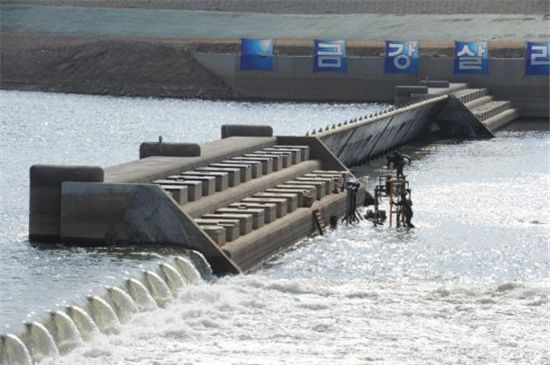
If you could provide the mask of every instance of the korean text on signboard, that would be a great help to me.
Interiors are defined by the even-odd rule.
[[[385,70],[386,73],[407,73],[416,74],[418,71],[418,41],[408,41],[404,42],[398,41],[386,41],[386,47]]]
[[[525,75],[550,75],[550,43],[542,42],[527,42],[526,56],[525,65]]]
[[[347,72],[347,67],[346,46],[344,40],[314,40],[314,65],[313,70],[316,72]]]
[[[245,71],[257,70],[260,71],[273,71],[273,40],[257,39],[241,39],[241,47],[240,70]]]
[[[488,42],[467,42],[455,41],[454,68],[454,74],[480,74],[487,75],[489,70],[488,53]]]

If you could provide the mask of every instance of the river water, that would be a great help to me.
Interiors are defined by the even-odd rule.
[[[227,277],[186,287],[167,308],[139,314],[116,335],[98,337],[52,364],[189,364],[232,363],[270,364],[455,363],[549,363],[550,313],[549,211],[550,191],[549,156],[550,140],[548,131],[500,131],[494,140],[455,142],[449,141],[409,147],[415,161],[407,170],[411,182],[415,212],[413,230],[398,230],[366,224],[339,227],[325,236],[307,239],[273,258],[252,274]],[[31,247],[26,241],[28,205],[28,167],[34,163],[69,163],[109,165],[136,158],[138,143],[164,135],[164,140],[200,142],[217,138],[221,123],[268,123],[280,134],[295,134],[375,111],[383,105],[350,105],[255,103],[137,99],[0,91],[2,197],[0,240],[0,324],[5,323],[2,332],[15,330],[23,320],[97,290],[161,259],[164,253],[86,251],[79,249]],[[358,173],[376,173],[377,163],[356,169]]]

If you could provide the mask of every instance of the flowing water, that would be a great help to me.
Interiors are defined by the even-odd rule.
[[[74,302],[102,312],[94,318],[99,327],[91,340],[85,340],[93,325],[77,310],[70,311],[85,344],[54,360],[46,358],[43,363],[68,364],[170,364],[251,363],[255,364],[410,363],[550,363],[549,244],[549,131],[503,131],[493,140],[437,143],[409,148],[415,162],[407,170],[413,190],[415,230],[373,228],[370,223],[340,227],[325,236],[307,239],[273,258],[252,274],[206,280],[197,273],[205,267],[191,265],[189,257],[174,258],[171,252],[128,251],[110,252],[31,247],[25,241],[28,187],[27,170],[32,163],[82,163],[108,165],[135,158],[139,142],[162,135],[169,141],[203,141],[217,138],[220,123],[269,123],[279,134],[297,134],[374,111],[382,106],[214,102],[115,98],[0,91],[1,105],[3,195],[0,264],[0,322],[11,326],[4,331],[14,331],[27,314]],[[119,292],[98,298],[98,290],[105,285],[123,287],[132,300]],[[357,173],[376,173],[377,163],[357,169]],[[135,314],[116,322],[121,306]],[[59,315],[58,327],[70,333],[63,316]]]

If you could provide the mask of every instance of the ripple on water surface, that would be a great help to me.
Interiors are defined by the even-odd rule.
[[[549,258],[548,254],[549,132],[501,132],[494,140],[432,145],[411,149],[415,159],[408,172],[413,190],[416,229],[395,231],[384,227],[372,228],[367,222],[354,227],[341,227],[325,236],[306,240],[272,259],[253,274],[222,278],[213,283],[189,286],[167,308],[137,315],[116,335],[98,338],[55,362],[67,364],[130,363],[142,364],[205,363],[314,363],[319,364],[356,363],[549,363]],[[230,104],[216,117],[229,122],[259,120],[259,109],[289,110],[288,117],[298,115],[311,123],[319,123],[307,113],[319,112],[323,107],[309,104]],[[133,156],[137,142],[130,147],[119,158],[125,161]],[[197,102],[210,112],[217,106],[208,102]],[[288,125],[284,118],[274,122],[276,130]],[[238,108],[238,117],[225,111]]]
[[[39,250],[26,244],[28,217],[28,169],[33,164],[74,164],[108,166],[137,159],[139,144],[144,141],[155,141],[161,134],[166,142],[203,142],[220,138],[221,124],[271,124],[277,134],[300,135],[317,128],[381,110],[385,105],[369,104],[262,103],[166,99],[130,98],[7,91],[0,91],[0,163],[2,200],[0,218],[0,266],[2,270],[0,277],[0,329],[5,325],[18,325],[27,313],[41,313],[64,300],[85,294],[102,285],[111,285],[125,275],[142,268],[147,256],[89,252],[84,250]]]

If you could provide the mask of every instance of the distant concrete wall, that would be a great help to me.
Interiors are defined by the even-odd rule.
[[[524,59],[516,58],[490,58],[490,75],[454,75],[453,70],[453,58],[424,57],[420,58],[420,69],[418,75],[402,74],[384,74],[384,57],[348,57],[348,73],[313,73],[313,56],[276,56],[274,60],[274,72],[239,71],[239,55],[235,54],[203,53],[199,52],[194,55],[200,64],[223,78],[233,89],[234,94],[239,97],[267,99],[332,101],[389,102],[393,102],[396,85],[414,84],[423,79],[443,79],[455,82],[468,82],[471,87],[488,88],[490,93],[499,99],[512,101],[519,110],[521,117],[549,117],[549,76],[524,76]]]
[[[237,273],[239,269],[172,199],[158,186],[147,184],[100,184],[69,182],[62,184],[61,199],[61,237],[64,242],[83,244],[92,244],[111,245],[123,243],[136,244],[168,244],[181,245],[201,252],[211,264],[218,274]]]

